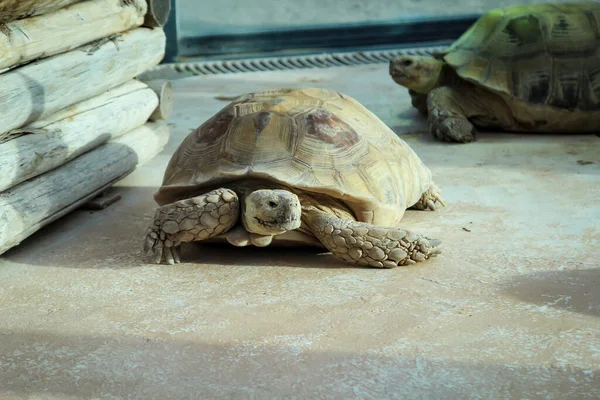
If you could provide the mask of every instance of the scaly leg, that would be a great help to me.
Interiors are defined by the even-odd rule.
[[[427,98],[427,94],[418,93],[412,90],[409,90],[409,94],[411,98],[411,103],[421,114],[425,115],[428,113]]]
[[[159,207],[156,211],[153,224],[148,230],[144,243],[144,253],[151,261],[158,264],[164,261],[169,264],[180,263],[179,247],[182,243],[203,240],[226,232],[237,223],[239,212],[239,202],[236,193],[228,189],[220,188],[196,197],[179,201]]]
[[[456,87],[440,87],[433,90],[428,94],[427,102],[428,110],[428,119],[432,135],[439,140],[459,142],[463,143],[474,141],[477,133],[475,126],[509,131],[515,129],[518,125],[514,118],[511,110],[500,96],[474,85],[464,82]]]
[[[431,91],[428,96],[428,121],[431,134],[438,140],[464,143],[474,141],[477,133],[477,131],[471,122],[467,118],[466,108],[469,107],[470,103],[467,98],[457,91],[449,87],[440,87]]]
[[[432,182],[428,190],[424,192],[418,202],[411,206],[410,209],[427,210],[436,211],[436,202],[444,206],[446,205],[441,197],[441,190]]]
[[[371,267],[392,268],[401,265],[412,264],[423,261],[442,252],[437,246],[442,242],[427,238],[418,234],[393,227],[381,227],[351,220],[346,220],[314,209],[306,212],[305,218],[312,232],[323,244],[329,250],[336,256],[348,262]]]

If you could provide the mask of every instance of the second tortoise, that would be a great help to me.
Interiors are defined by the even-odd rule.
[[[440,140],[455,142],[469,142],[476,139],[477,127],[519,132],[549,132],[576,133],[597,132],[600,128],[600,1],[554,4],[534,4],[495,9],[486,13],[444,52],[430,56],[399,56],[390,61],[389,72],[395,82],[409,89],[413,105],[421,112],[428,115],[429,129],[434,137]]]

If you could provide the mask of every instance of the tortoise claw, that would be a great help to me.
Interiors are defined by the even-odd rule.
[[[428,199],[426,204],[427,204],[428,209],[429,209],[433,211],[437,210],[436,209],[436,207],[434,203],[431,199]]]
[[[412,206],[409,208],[420,210],[429,210],[434,211],[438,209],[436,203],[438,203],[445,207],[446,205],[441,197],[441,190],[432,182],[428,190],[427,190],[422,194],[420,199]]]
[[[144,254],[150,263],[161,264],[163,260],[168,264],[172,265],[176,263],[180,263],[179,246],[167,246],[167,241],[161,239],[159,234],[154,229],[150,228],[144,241],[143,250]]]

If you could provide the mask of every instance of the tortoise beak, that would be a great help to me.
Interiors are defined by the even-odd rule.
[[[395,59],[392,59],[389,64],[389,73],[390,75],[394,80],[402,78],[406,78],[406,74],[404,72],[402,67],[399,62]]]

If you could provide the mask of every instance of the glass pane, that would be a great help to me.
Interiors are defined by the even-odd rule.
[[[452,2],[439,0],[177,0],[181,34],[186,35],[209,35],[231,33],[253,32],[267,28],[290,28],[296,26],[319,25],[331,25],[353,23],[372,23],[388,21],[396,19],[407,19],[422,17],[448,16],[481,13],[493,8],[517,4],[539,3],[541,0],[473,0]],[[544,0],[548,2],[565,2],[565,0]]]

